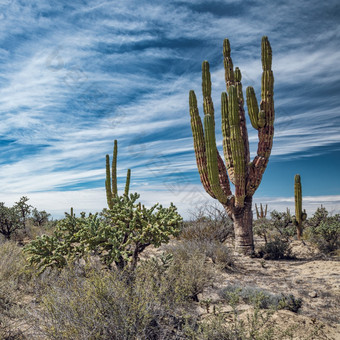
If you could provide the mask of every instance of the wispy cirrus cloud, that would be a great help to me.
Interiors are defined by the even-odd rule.
[[[211,64],[215,108],[218,113],[220,92],[225,90],[222,59],[222,42],[225,37],[230,37],[234,64],[240,67],[243,73],[244,86],[253,85],[259,98],[261,81],[260,40],[263,34],[268,35],[274,51],[273,64],[275,79],[276,128],[272,158],[276,162],[303,156],[316,157],[320,151],[316,147],[325,146],[335,151],[339,144],[339,86],[337,76],[340,70],[338,37],[340,33],[335,13],[337,6],[335,0],[323,5],[317,1],[276,3],[265,1],[250,4],[237,1],[177,1],[165,3],[128,1],[124,2],[81,0],[70,3],[63,1],[53,4],[44,0],[34,1],[0,3],[2,14],[0,18],[0,145],[3,157],[0,162],[0,182],[5,200],[7,193],[15,194],[78,189],[101,187],[104,176],[103,160],[106,152],[110,154],[114,138],[119,140],[119,166],[121,170],[131,168],[138,191],[143,190],[143,184],[158,185],[152,194],[156,201],[167,196],[162,189],[176,182],[199,186],[190,130],[187,98],[189,89],[195,89],[201,104],[200,86],[201,81],[200,68],[202,60],[208,59]],[[252,152],[256,151],[257,135],[250,127],[249,132]],[[221,146],[221,132],[217,128],[217,137]]]

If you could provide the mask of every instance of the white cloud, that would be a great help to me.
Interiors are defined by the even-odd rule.
[[[13,205],[21,196],[25,195],[30,198],[29,203],[40,210],[45,210],[50,213],[55,218],[59,218],[63,217],[64,212],[69,212],[71,206],[78,215],[81,211],[90,212],[100,211],[107,206],[104,187],[103,189],[90,189],[74,191],[23,192],[14,193],[6,193],[2,192],[0,196],[0,202],[4,201],[7,206]],[[140,201],[147,206],[150,207],[156,203],[159,203],[166,207],[172,202],[176,205],[180,214],[187,220],[191,217],[190,213],[202,205],[213,204],[218,201],[212,199],[209,195],[205,193],[201,185],[173,186],[166,186],[161,184],[156,186],[147,186],[137,192],[141,194]],[[340,195],[332,196],[303,196],[303,207],[306,211],[310,218],[319,206],[323,205],[331,214],[340,213]],[[294,197],[254,197],[254,204],[268,204],[268,212],[275,210],[282,212],[289,208],[292,214],[294,214]],[[120,192],[123,188],[121,185]]]
[[[118,139],[120,148],[118,165],[121,170],[132,168],[135,179],[140,185],[155,179],[151,170],[159,171],[162,175],[197,171],[193,152],[188,109],[188,89],[195,89],[202,107],[200,64],[203,59],[211,60],[212,69],[213,93],[217,117],[219,113],[220,92],[225,90],[222,56],[222,41],[227,35],[231,41],[234,64],[240,66],[243,73],[244,86],[255,85],[259,99],[261,82],[260,41],[263,32],[267,32],[272,43],[277,112],[276,129],[272,155],[292,157],[298,152],[310,155],[315,147],[339,144],[338,123],[334,124],[339,108],[337,96],[322,98],[301,97],[301,88],[328,87],[337,81],[339,53],[331,38],[339,34],[339,28],[315,33],[311,38],[301,31],[290,37],[290,30],[282,37],[283,28],[300,12],[306,14],[305,3],[288,2],[280,4],[260,2],[246,11],[247,21],[241,10],[237,15],[215,16],[210,12],[196,13],[188,0],[154,4],[131,2],[94,1],[82,2],[73,9],[71,4],[64,11],[62,2],[51,5],[45,1],[28,2],[24,5],[14,1],[6,8],[0,22],[0,40],[8,43],[0,51],[0,110],[1,114],[0,137],[11,141],[6,147],[6,154],[12,152],[11,159],[0,167],[0,185],[4,191],[13,193],[55,190],[63,186],[79,185],[104,179],[104,156],[112,150],[113,139]],[[170,163],[168,168],[154,162],[152,170],[150,164],[159,155],[164,155]],[[253,154],[256,149],[257,133],[250,127],[249,135]],[[286,98],[284,93],[293,85],[300,90]],[[221,138],[220,127],[216,125],[219,142]],[[8,41],[12,39],[17,39],[14,48]],[[306,105],[310,101],[316,102],[314,107]],[[193,39],[194,48],[186,46]],[[53,19],[47,16],[51,10],[54,14]],[[227,1],[231,5],[240,1]],[[310,44],[314,38],[316,45]],[[274,12],[280,15],[267,15]]]

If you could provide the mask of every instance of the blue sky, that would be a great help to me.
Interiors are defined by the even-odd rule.
[[[201,186],[195,162],[188,106],[188,91],[194,89],[201,104],[201,62],[208,59],[212,72],[213,94],[217,118],[216,129],[218,143],[221,147],[219,104],[220,93],[225,90],[222,51],[223,38],[229,37],[234,65],[241,68],[244,86],[254,86],[259,99],[261,78],[260,47],[262,35],[267,35],[272,45],[276,115],[274,144],[269,164],[255,198],[256,202],[268,203],[270,209],[293,207],[293,186],[295,173],[301,174],[305,207],[310,213],[322,203],[332,212],[340,212],[340,95],[340,4],[336,1],[242,1],[238,0],[216,1],[108,1],[90,0],[60,1],[0,0],[0,151],[0,200],[10,205],[24,195],[30,196],[32,204],[59,217],[72,206],[78,211],[98,211],[106,206],[104,183],[105,153],[112,153],[113,141],[117,138],[119,147],[118,162],[119,185],[122,191],[125,181],[126,169],[132,168],[131,191],[138,191],[144,204],[160,202],[166,205],[173,201],[184,216],[188,216],[187,211],[206,201],[212,202]],[[257,132],[249,125],[250,146],[253,156],[257,145]]]

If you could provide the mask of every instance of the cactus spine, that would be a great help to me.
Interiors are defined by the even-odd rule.
[[[253,87],[248,87],[246,91],[246,98],[251,125],[258,131],[259,140],[257,154],[251,163],[250,159],[249,144],[245,117],[243,92],[241,80],[242,76],[239,68],[234,68],[232,60],[229,39],[224,39],[223,50],[226,86],[227,92],[223,92],[221,96],[221,105],[224,163],[216,147],[214,108],[211,96],[211,79],[208,61],[204,61],[202,65],[202,84],[204,119],[204,128],[198,111],[196,95],[192,89],[189,94],[189,103],[196,161],[202,184],[207,193],[222,204],[234,222],[236,241],[236,250],[245,253],[253,252],[252,215],[251,209],[252,203],[252,197],[260,183],[268,162],[271,151],[274,131],[273,73],[271,69],[272,51],[267,37],[262,37],[262,65],[263,71],[262,78],[261,101],[259,108]],[[235,195],[231,193],[229,181],[235,185]]]
[[[113,209],[113,200],[117,195],[118,197],[117,182],[117,159],[118,149],[117,140],[115,140],[114,143],[113,155],[112,166],[112,171],[111,173],[110,164],[110,158],[108,154],[106,156],[106,178],[105,183],[107,202],[109,209]],[[127,174],[124,195],[128,195],[129,191],[131,172],[130,168],[129,170],[128,168]],[[112,177],[111,179],[111,175],[112,173]]]
[[[302,236],[303,232],[303,227],[302,222],[306,220],[307,216],[306,211],[302,211],[302,193],[301,178],[299,174],[295,175],[294,193],[295,201],[295,219],[294,221],[297,228],[297,238],[300,240]]]

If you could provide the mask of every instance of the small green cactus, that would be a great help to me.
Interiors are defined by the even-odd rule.
[[[297,228],[297,238],[300,240],[302,236],[303,232],[303,224],[302,222],[306,220],[307,216],[306,212],[304,209],[302,212],[302,193],[301,178],[299,174],[295,175],[294,193],[295,201],[295,216],[293,219],[294,226],[295,224]]]
[[[112,209],[113,205],[113,199],[118,196],[117,181],[117,159],[118,149],[117,140],[115,140],[114,143],[113,155],[112,166],[112,173],[111,173],[110,164],[110,158],[108,154],[106,156],[106,178],[105,183],[107,202],[109,209]],[[129,193],[130,179],[131,175],[131,171],[132,170],[128,169],[127,173],[125,189],[124,194],[126,197]],[[112,183],[111,180],[111,175],[112,174]]]

